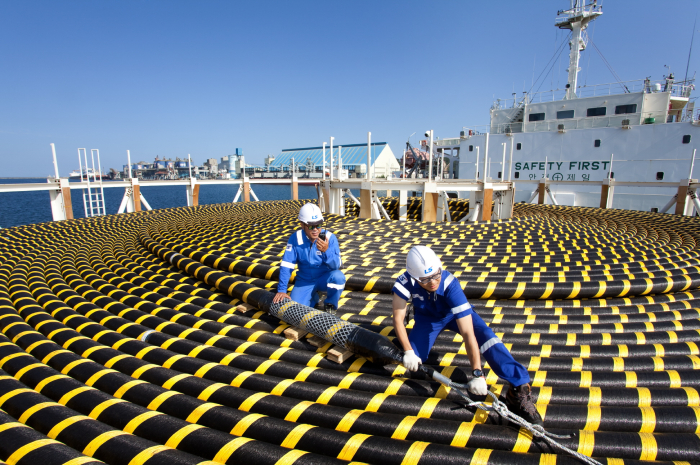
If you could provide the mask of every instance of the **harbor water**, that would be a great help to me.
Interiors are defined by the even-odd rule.
[[[36,192],[0,192],[0,228],[24,225],[52,221],[51,210],[48,191],[38,191]],[[186,206],[186,187],[181,185],[175,186],[155,187],[141,186],[141,192],[151,207],[155,209]],[[199,205],[232,202],[238,192],[238,183],[229,185],[200,185]],[[291,185],[250,184],[259,200],[291,200]],[[124,188],[104,188],[107,214],[116,214],[124,194]],[[74,218],[85,218],[82,189],[73,189],[71,194]],[[298,189],[299,199],[315,199],[317,195],[315,185],[300,185]],[[23,179],[0,179],[0,184],[45,183],[47,178]]]

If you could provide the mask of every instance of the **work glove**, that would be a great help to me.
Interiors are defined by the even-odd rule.
[[[479,377],[473,379],[467,383],[467,388],[470,393],[481,396],[486,396],[488,392],[488,387],[486,382],[483,377]]]
[[[419,366],[422,362],[420,358],[417,356],[413,350],[408,350],[404,352],[403,361],[403,366],[410,371],[414,372],[418,370]]]

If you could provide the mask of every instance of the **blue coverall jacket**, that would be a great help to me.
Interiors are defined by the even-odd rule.
[[[391,291],[405,301],[412,300],[414,311],[414,326],[409,335],[409,341],[415,353],[425,363],[438,335],[445,329],[460,333],[456,321],[457,320],[471,315],[474,332],[480,352],[491,368],[498,376],[515,387],[531,382],[526,368],[515,360],[502,342],[471,307],[457,279],[450,273],[443,269],[439,286],[435,292],[430,292],[421,287],[419,283],[406,272],[398,277]]]
[[[295,302],[314,307],[318,300],[317,290],[327,292],[325,303],[333,304],[337,308],[339,299],[345,284],[345,276],[340,270],[342,263],[337,237],[331,232],[326,230],[326,240],[330,242],[328,249],[322,254],[302,230],[298,230],[290,236],[282,259],[279,277],[278,292],[286,293],[293,269],[298,266],[293,289],[290,296]]]

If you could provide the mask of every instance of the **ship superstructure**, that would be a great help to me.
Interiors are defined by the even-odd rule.
[[[676,81],[672,73],[657,81],[648,79],[589,86],[578,86],[580,52],[588,45],[586,30],[589,23],[602,15],[602,7],[595,2],[585,5],[582,1],[572,0],[570,9],[557,12],[555,27],[571,30],[568,76],[566,88],[496,100],[490,109],[490,124],[486,127],[463,128],[460,138],[437,141],[438,150],[459,163],[452,163],[452,175],[464,179],[483,178],[484,157],[488,156],[486,177],[494,180],[537,181],[545,178],[555,181],[575,181],[550,186],[558,203],[566,205],[598,206],[600,195],[599,187],[586,186],[585,181],[600,181],[607,178],[632,182],[653,181],[676,182],[688,178],[697,140],[700,135],[691,95],[694,88],[694,79]],[[616,189],[614,207],[644,210],[663,207],[675,192],[672,188],[644,189],[629,187]],[[517,186],[516,201],[528,200],[536,186],[524,183]],[[480,156],[480,168],[475,165]]]

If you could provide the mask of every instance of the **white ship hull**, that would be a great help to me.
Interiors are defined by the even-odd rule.
[[[571,32],[567,39],[569,47],[568,79],[565,88],[544,92],[512,94],[512,98],[496,100],[490,110],[490,123],[485,129],[464,128],[459,138],[436,141],[438,155],[449,160],[449,178],[514,181],[516,202],[532,200],[541,180],[545,181],[557,204],[563,205],[601,207],[601,197],[608,199],[607,207],[647,211],[664,211],[675,194],[686,195],[687,179],[700,177],[700,162],[691,176],[691,163],[700,140],[700,120],[691,95],[694,89],[694,78],[676,81],[671,72],[658,81],[647,79],[588,86],[578,86],[580,52],[587,47],[587,25],[602,14],[601,5],[572,0],[570,9],[558,11],[554,26]],[[694,199],[696,186],[692,185],[688,195]],[[603,190],[612,195],[612,204],[609,196],[602,196]],[[604,181],[612,186],[612,191],[603,186]],[[638,183],[634,187],[617,183]],[[548,194],[545,202],[554,203]]]
[[[577,183],[551,183],[550,189],[559,204],[595,207],[600,205],[601,183],[612,170],[614,181],[625,182],[675,183],[676,187],[616,187],[613,200],[613,208],[649,211],[653,208],[662,208],[676,192],[679,181],[689,178],[691,161],[700,140],[700,127],[690,123],[668,123],[664,124],[635,125],[627,129],[619,127],[567,130],[563,132],[539,132],[507,134],[489,134],[488,163],[487,177],[498,181],[503,170],[503,144],[506,144],[505,180],[509,178],[516,183],[516,202],[528,201],[540,180],[546,175],[551,181],[577,181]],[[474,179],[476,175],[476,159],[479,152],[479,179],[483,178],[484,157],[486,152],[486,134],[480,134],[460,141],[457,177],[461,179]],[[700,178],[700,161],[692,176]],[[690,136],[690,143],[683,143],[683,136]],[[595,147],[595,140],[600,140],[600,147]],[[509,165],[512,145],[512,167]],[[591,180],[599,183],[587,185]],[[613,162],[610,171],[611,153]]]

